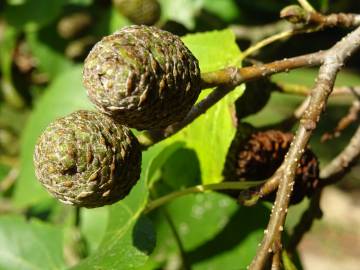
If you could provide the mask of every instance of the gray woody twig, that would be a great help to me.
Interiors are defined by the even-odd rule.
[[[312,133],[316,126],[325,107],[328,98],[332,91],[337,73],[344,63],[347,58],[353,54],[356,49],[360,46],[360,28],[357,28],[325,53],[323,65],[320,68],[316,83],[312,91],[309,104],[305,112],[300,121],[300,124],[290,148],[283,163],[283,177],[280,183],[273,209],[267,229],[258,251],[249,268],[252,270],[259,270],[263,269],[271,251],[271,247],[277,235],[282,231],[294,183],[294,178],[297,166]]]
[[[335,181],[339,179],[346,174],[353,164],[359,159],[360,155],[360,125],[356,131],[349,143],[341,153],[335,158],[325,167],[321,171],[320,176],[322,180],[321,183],[323,186],[327,182],[331,181]]]

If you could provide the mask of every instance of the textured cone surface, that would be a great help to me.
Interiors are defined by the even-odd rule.
[[[161,12],[160,3],[156,0],[113,0],[114,5],[121,14],[130,19],[133,23],[138,24],[151,25],[155,23],[159,20]]]
[[[223,173],[225,181],[236,181],[240,180],[251,181],[264,180],[272,176],[282,163],[293,138],[293,134],[275,130],[270,130],[262,132],[255,132],[244,138],[244,134],[237,133],[233,141],[228,153]],[[314,154],[310,149],[306,149],[300,161],[300,165],[296,172],[294,190],[291,199],[292,204],[298,203],[306,196],[310,196],[318,184],[319,172],[318,160]],[[265,197],[265,199],[272,201],[275,199],[275,192]],[[238,194],[232,193],[236,196]]]
[[[64,203],[87,207],[97,207],[113,203],[125,197],[140,177],[141,153],[138,142],[129,129],[116,123],[109,117],[100,113],[87,111],[77,111],[50,124],[40,137],[35,148],[34,159],[36,176],[49,192]]]
[[[154,27],[140,26],[130,26],[104,38],[94,46],[85,61],[83,76],[83,82],[87,90],[90,100],[103,112],[110,115],[120,123],[139,130],[162,128],[179,121],[184,118],[187,113],[195,102],[200,92],[199,86],[200,74],[198,63],[196,59],[177,36]]]

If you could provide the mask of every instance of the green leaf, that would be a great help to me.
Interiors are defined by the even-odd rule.
[[[236,0],[204,0],[204,8],[214,14],[218,16],[222,19],[227,22],[231,21],[239,17],[240,13],[241,14],[236,4]]]
[[[25,206],[35,203],[47,198],[49,196],[38,182],[35,176],[33,162],[33,153],[36,140],[49,123],[60,117],[64,116],[78,109],[91,109],[92,107],[86,95],[86,92],[81,83],[81,67],[74,67],[67,70],[56,79],[49,87],[36,105],[34,110],[30,117],[24,130],[21,142],[21,167],[20,176],[17,182],[15,192],[15,201],[18,206]]]
[[[88,245],[90,254],[95,253],[101,241],[105,234],[106,229],[109,216],[109,207],[99,207],[101,208],[87,209],[81,209],[81,231]]]
[[[110,34],[118,30],[123,27],[131,24],[131,23],[128,19],[118,12],[117,11],[117,10],[113,8],[110,12],[109,29],[110,30],[109,33]]]
[[[318,3],[319,1],[320,8],[323,13],[326,13],[329,9],[329,0],[319,0]]]
[[[147,217],[141,215],[142,211],[145,207],[148,199],[149,193],[147,184],[153,173],[160,168],[168,155],[177,148],[172,145],[167,146],[165,143],[159,143],[143,153],[142,170],[140,180],[125,199],[113,205],[108,207],[109,215],[107,227],[103,238],[97,250],[89,257],[73,269],[79,270],[82,269],[131,269],[138,268],[146,262],[155,245],[155,234],[151,223]]]
[[[65,265],[63,257],[63,238],[61,229],[55,227],[35,220],[28,222],[23,218],[16,216],[4,216],[0,218],[0,239],[1,243],[0,248],[0,268],[10,270],[21,270],[64,269]]]
[[[162,169],[162,180],[168,185],[175,190],[186,187],[194,186],[200,184],[201,177],[199,161],[195,151],[191,149],[185,148],[181,148],[173,153],[165,163]]]
[[[2,76],[8,78],[6,79],[11,79],[12,54],[16,44],[16,40],[18,35],[18,33],[15,28],[7,26],[0,39],[0,61]]]
[[[194,122],[172,138],[171,141],[181,140],[185,141],[187,147],[195,150],[199,159],[202,176],[202,181],[206,184],[219,182],[222,178],[222,170],[228,148],[235,133],[235,127],[232,118],[234,111],[234,102],[243,92],[243,87],[238,87],[219,102],[213,106],[203,115],[197,118]],[[217,31],[186,36],[182,39],[199,61],[201,72],[213,71],[231,65],[239,65],[241,54],[235,42],[235,38],[233,34],[229,29],[222,31]],[[204,98],[211,90],[207,90],[202,92],[200,99]]]
[[[162,15],[162,20],[171,20],[182,24],[189,29],[192,30],[195,28],[195,18],[198,13],[201,9],[203,0],[159,0],[161,5]]]
[[[13,59],[12,59],[15,48],[16,42],[16,38],[17,40],[19,32],[15,28],[10,26],[6,26],[0,39],[0,71],[2,74],[2,78],[0,78],[0,93],[6,102],[10,105],[16,108],[20,108],[23,107],[24,103],[22,99],[15,88],[12,79],[12,69]]]
[[[64,40],[61,40],[57,34],[55,26],[54,27],[46,28],[39,31],[26,31],[26,38],[32,53],[37,60],[38,64],[37,68],[42,72],[46,73],[49,77],[51,79],[60,74],[65,70],[71,67],[72,63],[69,59],[65,58],[62,52],[65,46]]]
[[[23,4],[28,0],[8,0],[6,1],[8,5],[19,5]]]
[[[57,18],[60,13],[62,8],[66,2],[62,0],[51,0],[53,1],[45,0],[28,0],[20,5],[10,5],[6,6],[4,13],[5,18],[8,23],[13,26],[20,29],[26,28],[29,29],[34,29],[47,24],[53,21]]]
[[[155,179],[153,179],[157,170],[159,170],[172,154],[182,146],[185,144],[181,142],[179,142],[171,144],[164,149],[162,149],[161,153],[157,154],[150,165],[146,171],[146,175],[145,176],[147,180],[148,186],[149,187],[151,187]],[[166,145],[166,143],[163,144]]]
[[[94,0],[67,0],[67,3],[70,4],[82,6],[88,6],[92,4]]]
[[[5,177],[6,177],[9,172],[11,168],[8,166],[0,163],[0,183],[4,178]]]
[[[260,204],[252,208],[241,207],[232,199],[227,196],[213,192],[203,194],[189,195],[178,199],[174,201],[166,207],[167,212],[174,224],[185,250],[186,259],[191,266],[191,269],[245,269],[252,259],[263,236],[263,231],[268,219],[269,209]],[[152,260],[166,263],[167,260],[173,260],[176,252],[178,255],[177,247],[172,232],[160,209],[157,214],[156,220],[158,239],[158,244]]]

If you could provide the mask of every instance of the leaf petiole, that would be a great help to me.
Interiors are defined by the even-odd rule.
[[[224,182],[213,184],[202,185],[198,185],[181,190],[170,193],[152,201],[150,201],[144,210],[144,213],[148,213],[157,208],[179,197],[194,193],[203,193],[207,191],[222,190],[242,190],[261,185],[266,181],[253,181],[249,182],[243,181],[237,181],[235,182]]]

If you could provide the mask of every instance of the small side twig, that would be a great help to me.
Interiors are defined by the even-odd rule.
[[[293,28],[291,24],[290,25],[287,21],[281,20],[265,25],[256,26],[236,25],[231,25],[230,28],[234,33],[237,39],[244,39],[249,40],[252,42],[250,43],[255,43],[268,37],[276,34],[280,32],[291,30]]]
[[[247,206],[252,206],[256,204],[261,198],[270,194],[275,191],[278,188],[279,184],[282,174],[282,170],[283,169],[279,168],[272,177],[265,181],[262,185],[258,187],[254,190],[251,190],[249,195],[249,191],[246,190],[242,193],[241,191],[237,201],[242,205]]]
[[[360,156],[360,125],[356,131],[349,143],[338,156],[334,158],[331,162],[322,169],[320,173],[320,178],[322,179],[320,183],[322,185],[326,185],[333,182],[338,181],[350,170],[352,165],[356,163]]]
[[[340,120],[335,128],[332,132],[325,132],[321,138],[321,142],[325,142],[332,139],[340,136],[342,132],[343,131],[350,125],[356,121],[357,121],[360,113],[360,102],[359,100],[355,100],[352,105],[349,109],[348,113],[342,118]]]
[[[247,189],[252,187],[257,186],[263,183],[263,181],[242,182],[236,181],[238,182],[221,182],[216,184],[198,185],[181,190],[170,193],[154,200],[149,202],[144,210],[145,214],[150,212],[159,207],[177,198],[190,194],[199,193],[203,193],[207,191],[214,190],[240,190]]]
[[[309,29],[292,29],[290,30],[286,30],[282,32],[277,33],[262,40],[258,42],[252,46],[246,49],[242,54],[242,58],[244,59],[258,51],[262,48],[266,46],[279,40],[282,40],[290,37],[296,35],[313,31]]]
[[[304,85],[294,84],[292,83],[274,82],[274,86],[276,87],[276,91],[283,93],[295,95],[306,96],[310,93],[311,89],[310,87]],[[360,94],[360,86],[337,86],[339,87],[334,87],[333,91],[330,96],[348,95],[352,95],[355,93],[353,92]]]
[[[339,13],[324,15],[314,10],[309,10],[296,5],[291,5],[284,8],[281,12],[280,17],[292,23],[300,25],[304,27],[313,27],[319,31],[323,29],[328,28],[339,27],[352,28],[356,27],[360,25],[360,15],[356,14],[346,13]]]

